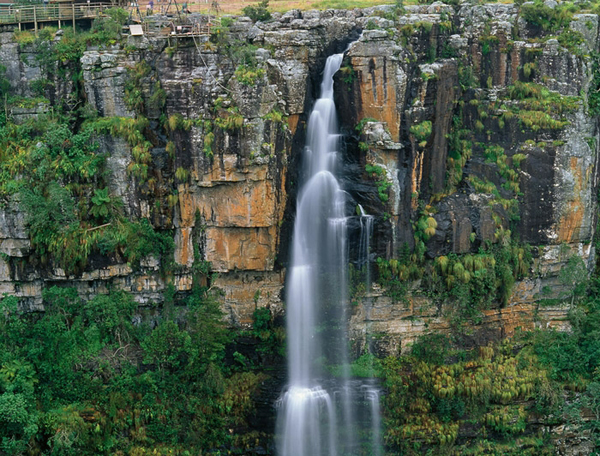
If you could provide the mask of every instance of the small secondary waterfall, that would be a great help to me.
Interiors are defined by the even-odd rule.
[[[373,221],[373,216],[366,213],[363,207],[359,203],[358,208],[360,219],[360,236],[357,262],[357,266],[365,275],[365,291],[368,292],[371,287],[370,256],[370,240],[372,235]]]
[[[333,93],[333,76],[340,69],[343,54],[335,54],[327,59],[321,86],[321,97],[316,102],[309,119],[304,161],[306,181],[299,191],[286,295],[289,386],[278,401],[277,436],[277,451],[279,456],[346,456],[359,452],[357,437],[357,407],[367,408],[366,414],[377,413],[377,417],[371,416],[370,423],[379,423],[379,391],[350,379],[346,310],[348,284],[347,219],[345,213],[346,193],[341,189],[337,178],[339,135]],[[379,443],[380,430],[365,430],[373,434],[368,440]],[[334,373],[336,379],[322,380],[327,373]]]
[[[371,419],[371,438],[370,440],[371,456],[381,456],[382,452],[381,429],[381,421],[379,399],[379,389],[372,387],[366,387],[365,396],[370,405]]]
[[[364,429],[370,426],[370,437],[366,443],[370,451],[370,456],[381,456],[382,452],[381,419],[380,404],[380,388],[372,382],[368,382],[362,385],[362,395],[367,407],[367,412],[369,412],[370,423],[365,423]],[[374,217],[366,213],[363,207],[359,203],[358,208],[360,227],[359,245],[356,265],[362,275],[364,273],[364,279],[365,293],[368,294],[371,290],[370,253],[370,242],[372,234]],[[371,299],[366,299],[364,302],[366,325],[366,332],[365,336],[366,346],[366,353],[373,355],[373,340],[371,332],[372,318],[372,307],[373,303]],[[371,377],[374,375],[373,358],[368,358],[372,361],[369,366]]]

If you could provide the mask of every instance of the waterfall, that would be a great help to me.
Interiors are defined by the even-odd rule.
[[[368,383],[362,385],[364,399],[367,404],[367,410],[370,420],[370,440],[366,443],[370,449],[370,456],[380,456],[382,452],[381,419],[379,402],[380,394],[379,388],[372,384]],[[373,216],[367,214],[360,203],[358,209],[360,220],[360,228],[359,245],[357,261],[357,267],[364,275],[365,292],[369,293],[371,286],[370,259],[370,242],[372,234],[373,220]],[[371,331],[372,304],[373,306],[372,298],[367,298],[364,302],[366,325],[366,332],[365,337],[367,354],[373,355],[373,341]],[[372,378],[374,373],[372,358],[371,359],[369,370]]]
[[[379,391],[377,388],[367,387],[365,393],[365,397],[370,405],[371,427],[371,439],[370,444],[371,452],[371,456],[381,456],[382,452],[381,431],[381,423],[379,399]]]
[[[373,216],[366,213],[363,207],[359,203],[358,208],[360,220],[360,231],[359,246],[357,262],[357,266],[359,270],[365,274],[365,291],[369,292],[371,285],[370,258],[370,241],[372,234],[373,220]]]
[[[316,102],[309,119],[304,157],[305,182],[298,194],[291,260],[288,272],[286,300],[289,385],[276,404],[278,409],[277,426],[277,452],[279,456],[344,456],[356,453],[358,449],[356,420],[358,403],[364,403],[366,396],[360,397],[359,387],[350,378],[348,349],[346,305],[348,301],[348,272],[346,196],[337,179],[339,136],[333,93],[333,76],[340,69],[343,54],[336,54],[327,58],[321,88],[321,97]],[[324,380],[325,374],[334,367],[337,380]],[[368,415],[376,409],[370,398]],[[379,416],[371,418],[378,422]]]

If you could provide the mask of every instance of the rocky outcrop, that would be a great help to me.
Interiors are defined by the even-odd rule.
[[[415,248],[415,223],[423,214],[436,220],[435,233],[425,242],[426,258],[477,252],[481,246],[501,242],[506,233],[540,248],[527,278],[517,283],[508,304],[484,311],[476,327],[488,338],[512,333],[516,327],[565,326],[566,306],[541,306],[540,300],[560,299],[568,285],[558,277],[573,251],[592,268],[595,254],[590,243],[596,228],[598,120],[588,114],[587,95],[592,89],[592,66],[588,54],[599,46],[597,15],[576,15],[570,27],[584,36],[577,49],[566,49],[555,39],[538,40],[540,31],[519,17],[516,5],[462,5],[456,8],[437,4],[407,7],[402,15],[390,6],[363,10],[277,13],[271,22],[254,24],[247,18],[237,18],[217,35],[199,38],[130,37],[126,46],[88,49],[80,61],[87,103],[102,116],[131,118],[144,114],[153,145],[147,180],[136,177],[128,170],[133,161],[132,146],[122,137],[105,135],[97,139],[107,158],[110,193],[122,199],[127,216],[148,218],[156,229],[173,232],[176,268],[169,278],[159,272],[159,258],[145,260],[137,270],[112,259],[92,261],[82,275],[73,277],[30,261],[30,244],[17,201],[0,210],[1,289],[19,295],[31,308],[42,309],[41,289],[55,282],[74,285],[84,297],[103,292],[109,286],[130,290],[141,304],[161,301],[161,294],[170,280],[182,294],[190,290],[195,272],[209,263],[215,275],[210,285],[224,290],[223,304],[232,325],[249,325],[255,306],[266,306],[283,313],[282,294],[307,115],[319,90],[320,75],[326,56],[349,47],[336,83],[336,99],[345,139],[346,175],[341,179],[350,196],[349,213],[359,203],[376,218],[371,258],[397,259],[404,245]],[[398,352],[426,330],[449,331],[443,308],[414,292],[405,303],[394,303],[377,288],[366,295],[352,315],[353,333],[359,347],[368,333],[379,334],[383,352]],[[16,44],[8,32],[0,36],[0,57],[7,67],[6,76],[23,95],[31,95],[29,83],[41,76],[31,56],[32,48]],[[528,95],[514,95],[518,80],[554,99],[537,107],[527,106]],[[127,96],[134,82],[142,95],[144,108],[134,107]],[[178,114],[187,124],[168,130],[163,123]],[[366,164],[383,169],[379,178],[365,171]],[[164,105],[152,104],[158,89],[164,91]],[[56,89],[63,93],[69,87],[61,82]]]

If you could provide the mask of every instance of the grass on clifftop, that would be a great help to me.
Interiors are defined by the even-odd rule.
[[[374,6],[395,4],[397,0],[270,0],[268,9],[272,12],[286,12],[294,9],[305,10],[320,9],[318,10],[335,9],[344,9],[365,8]],[[242,9],[249,6],[255,6],[262,0],[218,0],[219,4],[219,14],[226,15],[238,15],[242,14]],[[201,12],[214,14],[214,10],[209,2],[200,4],[191,4],[190,9],[195,12]],[[415,5],[419,4],[419,0],[404,0],[403,5]],[[513,3],[513,0],[498,0],[497,3]]]
[[[363,8],[375,6],[380,5],[390,4],[394,4],[396,2],[392,0],[325,0],[314,2],[306,2],[311,4],[309,9],[344,9]],[[275,3],[287,3],[283,0]]]
[[[317,9],[345,9],[362,8],[387,4],[394,4],[396,0],[320,0],[270,0],[269,5],[269,10],[273,12],[285,12],[294,9],[306,10]],[[243,8],[249,6],[255,6],[261,0],[234,0],[230,1],[226,0],[219,0],[220,12],[223,14],[241,14]],[[410,3],[417,3],[416,0],[407,2]],[[208,10],[209,4],[205,4]]]

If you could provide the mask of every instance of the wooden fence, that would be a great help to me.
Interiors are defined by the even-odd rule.
[[[0,25],[7,24],[20,24],[33,23],[36,31],[39,23],[50,22],[56,22],[60,25],[62,23],[71,22],[74,24],[76,20],[85,19],[92,19],[101,16],[104,10],[108,8],[107,4],[87,3],[50,3],[46,5],[42,4],[29,6],[24,6],[18,5],[0,7]]]

